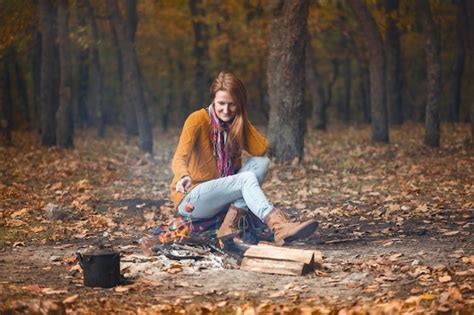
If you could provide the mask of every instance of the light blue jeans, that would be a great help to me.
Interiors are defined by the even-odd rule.
[[[270,160],[266,157],[251,157],[235,175],[220,178],[202,183],[197,186],[186,195],[178,206],[179,213],[184,216],[189,216],[193,219],[205,219],[213,217],[225,208],[232,204],[236,207],[251,211],[262,220],[273,209],[273,205],[268,201],[261,187],[268,170]],[[189,203],[194,206],[194,210],[189,213],[184,210],[185,205]]]

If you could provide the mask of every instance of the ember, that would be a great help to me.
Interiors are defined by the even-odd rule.
[[[189,226],[192,226],[192,222],[188,225],[183,225],[182,228],[175,230],[169,230],[165,233],[158,235],[158,239],[161,244],[174,243],[172,242],[178,241],[176,242],[181,242],[182,240],[191,236],[191,230]]]

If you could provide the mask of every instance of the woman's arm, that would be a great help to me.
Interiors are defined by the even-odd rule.
[[[191,177],[188,170],[188,165],[189,159],[193,149],[200,130],[200,125],[198,120],[195,115],[191,114],[187,119],[184,124],[179,141],[175,154],[172,161],[172,170],[176,177],[180,179],[186,176]]]
[[[246,150],[250,155],[255,156],[261,156],[265,154],[267,150],[268,146],[268,141],[248,120],[246,134],[247,139],[246,144]]]

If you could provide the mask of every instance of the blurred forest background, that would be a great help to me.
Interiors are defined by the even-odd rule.
[[[389,142],[389,128],[407,121],[424,122],[426,127],[425,143],[434,147],[439,145],[439,122],[470,122],[474,127],[474,93],[470,86],[474,73],[473,35],[474,1],[464,0],[346,0],[278,1],[252,0],[229,1],[207,0],[0,0],[1,127],[4,143],[12,143],[11,131],[26,128],[40,132],[43,145],[73,146],[74,128],[96,128],[99,135],[105,136],[109,126],[123,126],[128,136],[139,136],[141,149],[152,152],[153,136],[172,126],[180,126],[189,113],[209,104],[208,88],[212,79],[222,70],[234,71],[244,82],[249,92],[250,118],[258,125],[268,125],[267,134],[274,149],[284,137],[275,130],[288,128],[296,148],[280,144],[288,153],[273,151],[279,160],[290,160],[303,154],[302,143],[294,139],[303,139],[307,127],[322,130],[334,123],[355,124],[372,124],[372,142]],[[285,66],[286,59],[295,61]]]

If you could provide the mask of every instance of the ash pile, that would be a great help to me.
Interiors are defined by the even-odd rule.
[[[236,248],[230,249],[216,239],[199,240],[188,237],[165,242],[155,237],[151,237],[147,236],[142,238],[139,243],[143,251],[144,255],[133,253],[122,256],[122,271],[125,277],[132,278],[137,278],[141,276],[152,279],[161,277],[163,273],[174,274],[194,274],[197,272],[208,269],[239,269],[243,254],[243,250]]]

